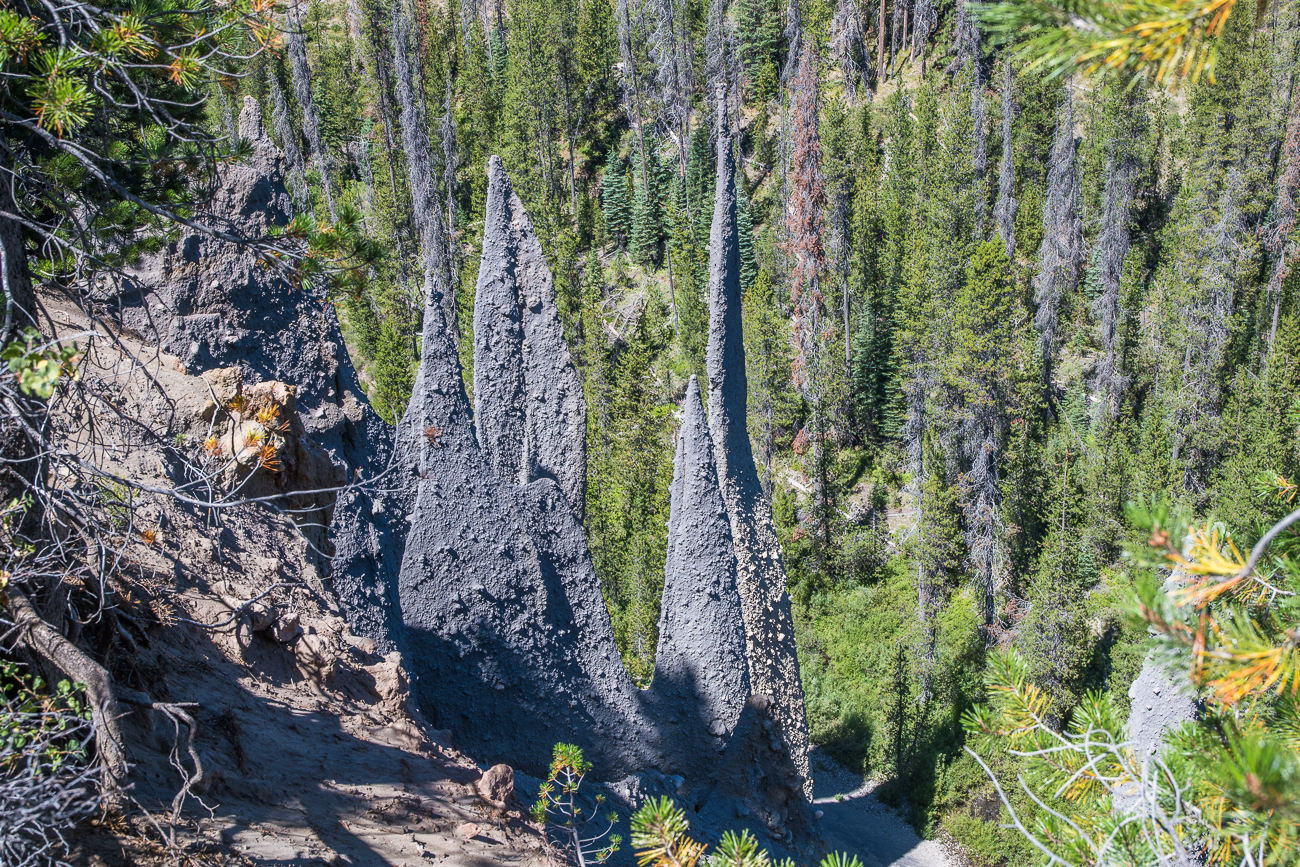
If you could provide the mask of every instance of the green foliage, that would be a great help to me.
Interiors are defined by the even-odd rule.
[[[37,124],[62,138],[75,136],[98,110],[113,110],[110,88],[95,87],[96,79],[125,78],[142,58],[150,60],[144,78],[192,92],[211,69],[212,56],[223,50],[236,31],[261,44],[273,39],[273,24],[263,8],[249,0],[216,8],[195,3],[154,1],[142,4],[112,4],[87,16],[88,26],[78,17],[76,27],[44,18],[47,10],[17,6],[0,11],[0,64],[11,84],[5,89],[6,108],[34,118]]]
[[[29,674],[17,663],[0,659],[0,752],[6,756],[6,761],[0,763],[0,777],[20,769],[18,765],[32,746],[39,748],[41,761],[38,772],[44,774],[58,773],[66,763],[83,764],[88,760],[84,721],[90,720],[90,710],[77,687],[65,680],[50,687],[42,678]]]
[[[1078,2],[1074,0],[1016,0],[1009,2],[979,4],[976,8],[981,24],[994,36],[1023,39],[1017,51],[1030,68],[1043,67],[1055,77],[1077,71],[1089,76],[1101,72],[1116,72],[1127,78],[1140,77],[1173,87],[1184,79],[1196,80],[1204,73],[1212,82],[1218,58],[1214,37],[1220,33],[1237,4],[1236,0],[1143,0],[1139,2]],[[1259,0],[1257,12],[1261,13],[1270,5],[1268,0]]]
[[[631,228],[628,245],[633,261],[656,268],[661,258],[661,244],[663,232],[663,187],[661,176],[661,168],[654,144],[647,144],[646,153],[640,155],[641,171],[636,177],[637,181],[632,208]]]
[[[692,839],[684,811],[668,798],[649,798],[632,817],[632,845],[636,849],[638,867],[696,867],[708,847]],[[790,861],[772,862],[770,855],[758,845],[757,841],[747,829],[738,834],[731,831],[725,832],[707,863],[712,867],[794,867]],[[818,867],[862,867],[859,859],[840,853],[831,853],[823,858]]]
[[[1300,760],[1294,722],[1300,714],[1294,687],[1300,683],[1300,665],[1291,646],[1297,615],[1290,600],[1300,585],[1300,536],[1291,527],[1300,510],[1275,525],[1246,558],[1221,524],[1191,524],[1170,506],[1131,504],[1128,518],[1147,538],[1130,544],[1129,559],[1142,574],[1132,615],[1157,633],[1157,661],[1203,690],[1209,700],[1203,716],[1174,731],[1151,770],[1126,742],[1125,721],[1112,693],[1086,695],[1062,731],[1051,722],[1060,711],[1051,694],[1033,683],[1030,666],[1015,654],[995,657],[987,675],[993,702],[969,713],[964,721],[978,751],[987,755],[1008,748],[1027,758],[1027,772],[1019,783],[1040,808],[1034,818],[1013,818],[1040,851],[1069,864],[1148,864],[1159,858],[1187,858],[1201,852],[1213,863],[1238,863],[1246,854],[1257,864],[1288,864],[1300,829],[1300,816],[1294,809]],[[1161,591],[1157,570],[1172,563],[1183,577],[1172,592]],[[1277,493],[1286,500],[1294,495],[1294,488],[1284,484]],[[1111,805],[1122,802],[1129,806],[1119,812]]]
[[[553,758],[547,779],[541,785],[537,801],[530,810],[535,822],[548,827],[568,850],[579,866],[605,863],[620,847],[623,838],[612,832],[618,819],[615,813],[599,814],[605,796],[596,795],[590,808],[583,806],[580,790],[582,782],[591,767],[579,746],[557,742],[553,749]]]
[[[975,759],[965,752],[961,714],[986,697],[986,647],[1015,649],[1030,685],[1053,702],[1043,721],[1064,731],[1104,692],[1120,716],[1146,650],[1147,626],[1127,616],[1135,579],[1123,553],[1148,537],[1122,505],[1156,493],[1245,533],[1287,514],[1273,491],[1300,478],[1300,329],[1295,276],[1275,293],[1262,280],[1278,261],[1270,234],[1283,221],[1289,74],[1298,37],[1293,15],[1259,17],[1232,2],[1075,3],[1032,0],[980,6],[990,69],[940,59],[963,4],[940,3],[933,42],[895,55],[881,98],[845,100],[830,62],[821,69],[820,160],[825,170],[823,305],[826,386],[816,419],[792,382],[791,258],[781,236],[791,178],[790,105],[781,106],[784,6],[776,0],[739,0],[731,11],[741,72],[737,188],[749,429],[762,482],[770,495],[789,581],[814,741],[834,756],[881,779],[881,797],[902,806],[922,833],[947,832],[982,863],[1030,864],[1035,856]],[[437,195],[451,213],[460,351],[467,386],[472,385],[472,314],[488,155],[501,154],[536,226],[556,281],[565,332],[583,376],[588,409],[588,496],[584,526],[623,660],[638,683],[652,678],[664,562],[675,414],[686,375],[703,372],[707,326],[706,270],[716,162],[704,75],[698,75],[684,129],[668,116],[643,21],[630,20],[630,66],[623,67],[613,0],[520,0],[495,20],[460,22],[451,8],[419,25]],[[302,268],[303,279],[340,278],[334,297],[375,409],[395,421],[410,397],[419,330],[409,182],[398,138],[386,10],[365,3],[356,44],[330,4],[316,4],[305,28],[328,158],[342,167],[340,228],[300,215],[283,242],[322,250]],[[1088,73],[1108,39],[1117,80],[1100,88],[1076,86],[1080,221],[1090,259],[1082,284],[1061,300],[1060,352],[1040,359],[1028,276],[1038,271],[1049,158],[1063,86],[1058,73]],[[1122,395],[1113,413],[1096,380],[1104,351],[1102,234],[1112,159],[1137,161],[1113,340]],[[187,208],[183,173],[155,173],[194,157],[153,128],[119,124],[106,130],[121,174]],[[1011,66],[1010,192],[1016,198],[1014,257],[996,237],[1004,62]],[[53,45],[51,33],[5,11],[0,30],[6,70]],[[131,228],[121,260],[160,244],[146,211],[103,207],[103,223]],[[90,171],[69,153],[41,155],[40,178],[71,190],[93,186]],[[826,54],[835,3],[801,3],[805,42]],[[688,51],[707,70],[703,6],[686,5]],[[259,57],[237,87],[260,97],[280,65]],[[442,187],[441,105],[450,86],[452,169]],[[1177,100],[1126,83],[1145,76],[1175,83],[1187,71]],[[983,756],[1001,779],[1015,779],[1028,762],[1005,754]],[[1263,653],[1284,621],[1235,638]],[[1042,813],[1025,792],[1010,792],[1010,805],[1031,824]],[[1167,21],[1155,31],[1115,30],[1138,14]],[[726,844],[733,858],[761,857],[741,836]],[[39,264],[49,276],[73,271],[55,255]],[[381,260],[353,243],[365,236],[390,254]],[[873,41],[875,5],[858,9]],[[302,110],[289,100],[292,139]],[[1143,38],[1165,52],[1142,55]],[[289,249],[277,265],[298,267]]]
[[[631,676],[640,683],[648,683],[652,677],[665,564],[667,555],[664,527],[669,517],[669,491],[672,475],[672,414],[677,407],[657,386],[671,337],[661,304],[651,300],[628,327],[623,345],[607,346],[608,325],[589,299],[587,317],[593,347],[586,360],[589,479],[585,527],[596,570],[610,611],[615,637]]]
[[[619,245],[626,243],[630,233],[632,222],[628,178],[622,163],[615,151],[611,150],[604,170],[601,192],[602,202],[602,211],[606,230]]]
[[[775,96],[777,87],[777,71],[780,67],[784,48],[781,27],[781,13],[775,0],[742,0],[738,10],[736,27],[738,46],[738,54],[755,101],[763,104]]]
[[[75,375],[76,364],[81,355],[75,344],[62,346],[56,341],[46,341],[35,328],[26,328],[23,333],[22,341],[12,341],[0,353],[0,360],[7,362],[9,371],[14,374],[21,390],[30,396],[45,400],[52,396],[60,378],[64,375]]]

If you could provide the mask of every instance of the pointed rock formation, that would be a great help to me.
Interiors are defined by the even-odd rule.
[[[535,774],[547,766],[554,742],[578,742],[603,774],[619,776],[644,763],[645,733],[636,721],[636,690],[620,663],[608,615],[581,531],[562,491],[549,477],[523,486],[500,477],[492,447],[480,448],[469,406],[443,307],[432,291],[426,307],[419,385],[405,427],[438,432],[421,444],[420,480],[398,586],[405,646],[413,667],[413,692],[422,710],[435,726],[452,730],[457,745],[491,762],[504,761]],[[485,429],[507,431],[509,418],[499,413]]]
[[[475,322],[477,414],[471,413],[437,275],[427,275],[422,357],[415,393],[397,433],[393,501],[414,500],[396,588],[399,644],[410,664],[413,696],[430,723],[451,730],[453,743],[482,762],[505,762],[531,775],[545,775],[556,742],[578,744],[593,763],[593,780],[679,777],[674,794],[728,827],[746,826],[778,855],[815,855],[820,845],[786,742],[785,724],[768,712],[772,699],[750,696],[742,599],[737,584],[736,549],[697,381],[688,390],[675,467],[669,548],[655,680],[646,691],[635,687],[623,665],[583,531],[572,504],[579,496],[583,410],[555,307],[552,282],[530,224],[499,162],[489,165],[489,217]],[[761,787],[740,797],[735,793],[752,784]]]
[[[727,128],[726,105],[720,103],[715,207],[710,239],[709,291],[710,319],[706,364],[709,388],[708,409],[722,493],[728,509],[738,565],[738,580],[747,636],[751,687],[756,694],[768,694],[774,699],[773,716],[780,721],[796,767],[805,778],[805,790],[811,798],[808,758],[809,735],[795,644],[790,600],[786,591],[787,580],[769,503],[760,486],[747,429],[747,384],[743,338],[734,159]]]
[[[498,156],[489,159],[484,241],[475,304],[474,386],[476,431],[483,449],[498,478],[515,485],[546,478],[556,480],[576,515],[584,513],[586,480],[585,455],[585,403],[581,379],[573,364],[558,313],[553,278],[530,220]]]
[[[714,451],[701,400],[697,378],[692,376],[687,390],[674,467],[668,545],[653,690],[660,697],[699,717],[716,739],[730,734],[750,693],[741,603],[736,583],[736,562],[727,512],[718,485]]]

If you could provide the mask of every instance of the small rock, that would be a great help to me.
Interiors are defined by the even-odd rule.
[[[514,771],[508,764],[497,764],[490,768],[480,779],[476,785],[478,793],[486,800],[499,807],[504,807],[505,803],[514,796]]]
[[[479,831],[479,826],[473,823],[466,822],[458,826],[455,831],[456,836],[468,841],[477,835]]]
[[[352,647],[365,655],[372,656],[378,653],[378,644],[373,638],[365,637],[358,637],[345,632],[342,636],[344,641]]]
[[[269,636],[281,644],[289,644],[302,633],[301,618],[298,612],[290,612],[279,617],[269,629]]]
[[[292,645],[294,656],[303,674],[312,682],[319,685],[332,683],[337,667],[338,660],[330,647],[327,637],[317,634],[307,627]]]
[[[263,603],[254,603],[246,608],[245,613],[248,619],[251,631],[260,632],[269,628],[275,623],[275,612]]]
[[[375,682],[375,691],[383,701],[398,706],[405,701],[409,691],[409,685],[402,664],[400,652],[394,651],[386,655],[383,662],[367,668]]]
[[[424,732],[418,725],[407,719],[398,719],[386,727],[383,731],[393,740],[405,748],[411,750],[419,750],[424,747],[426,739]]]

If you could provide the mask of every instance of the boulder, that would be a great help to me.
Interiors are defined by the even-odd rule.
[[[504,809],[506,805],[514,796],[514,771],[508,764],[498,764],[491,767],[480,779],[476,785],[479,795],[499,809]]]

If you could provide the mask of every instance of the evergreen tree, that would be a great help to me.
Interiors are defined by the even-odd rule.
[[[660,178],[661,172],[655,149],[649,146],[642,155],[644,183],[637,185],[632,209],[629,248],[634,260],[649,267],[658,267],[662,255],[663,217]]]
[[[776,70],[782,67],[782,46],[781,16],[776,0],[741,0],[738,10],[736,32],[739,59],[750,84],[751,91],[758,102],[766,102],[776,95]]]
[[[713,217],[712,208],[714,188],[713,177],[716,170],[716,155],[710,145],[710,132],[708,124],[699,124],[692,133],[683,192],[683,207],[694,223],[693,229],[697,245],[707,246]]]
[[[737,230],[740,264],[740,276],[742,291],[748,291],[753,284],[758,271],[757,261],[754,246],[754,228],[752,220],[750,200],[741,177],[737,183]]]
[[[743,317],[747,383],[749,387],[748,425],[757,447],[756,460],[761,481],[768,496],[775,496],[774,464],[780,447],[789,447],[798,416],[799,400],[791,382],[791,332],[789,320],[777,309],[771,277],[767,271],[759,269],[753,284],[744,296]]]
[[[985,625],[993,623],[997,596],[1009,579],[1009,567],[1002,499],[1002,454],[1018,395],[1015,379],[1018,343],[1014,322],[1021,320],[1023,311],[1017,310],[1012,289],[1011,266],[1002,243],[996,240],[983,243],[969,261],[964,282],[954,301],[952,313],[952,349],[945,359],[942,377],[947,397],[935,421],[938,427],[956,431],[956,460],[961,470],[957,491],[964,518],[964,532],[973,581],[981,599]]]
[[[614,150],[610,150],[602,177],[601,193],[603,217],[607,233],[621,248],[626,245],[629,237],[632,223],[631,210],[628,193],[628,179],[622,161]]]

